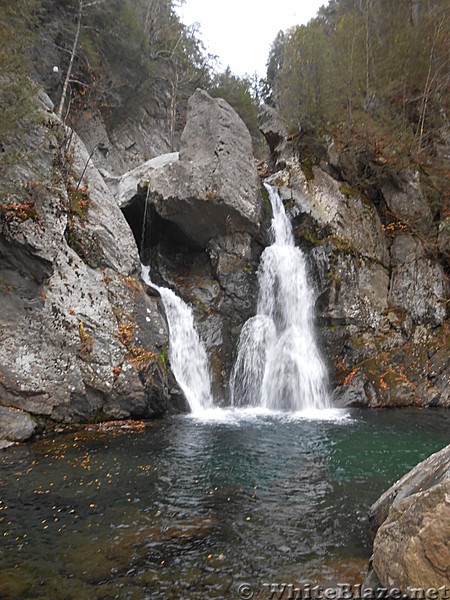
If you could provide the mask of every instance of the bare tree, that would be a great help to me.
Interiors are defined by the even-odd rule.
[[[422,97],[419,122],[417,133],[418,139],[418,149],[421,150],[422,148],[426,115],[432,89],[435,82],[446,64],[446,62],[436,66],[435,72],[432,76],[433,67],[435,62],[435,48],[443,26],[443,22],[440,21],[434,35],[433,42],[430,49],[429,59],[429,63],[426,80]]]
[[[77,50],[81,29],[81,23],[84,9],[97,4],[105,2],[105,0],[96,0],[86,3],[82,0],[78,0],[77,23],[75,37],[73,42],[69,64],[66,74],[61,97],[57,112],[58,117],[61,118],[66,100],[67,92],[72,73],[73,65]]]
[[[370,0],[366,0],[365,23],[365,40],[366,62],[366,94],[367,104],[370,100],[370,31],[369,18]]]

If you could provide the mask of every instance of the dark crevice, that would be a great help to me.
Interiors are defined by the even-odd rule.
[[[147,209],[147,215],[145,229],[143,226],[145,210],[145,195],[138,194],[125,206],[121,209],[133,233],[138,248],[141,254],[141,261],[145,264],[149,264],[152,251],[158,246],[163,245],[171,254],[178,249],[184,252],[185,248],[189,253],[199,253],[204,251],[200,246],[196,246],[181,230],[177,225],[167,220],[160,217],[150,202]],[[141,239],[144,233],[144,240]]]

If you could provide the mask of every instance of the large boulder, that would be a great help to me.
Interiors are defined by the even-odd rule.
[[[141,251],[142,261],[150,265],[152,280],[159,285],[172,288],[193,308],[200,335],[210,358],[213,375],[215,397],[225,400],[228,394],[228,383],[236,341],[243,323],[254,314],[257,294],[257,267],[263,244],[261,240],[262,200],[259,181],[253,156],[251,137],[243,121],[224,100],[211,98],[206,92],[197,90],[190,100],[186,127],[182,135],[180,152],[156,157],[118,179],[108,178],[108,184],[131,227]]]
[[[165,220],[175,224],[194,246],[205,248],[210,240],[230,232],[243,232],[256,235],[260,225],[261,215],[261,200],[258,177],[253,157],[251,137],[244,123],[224,99],[213,99],[204,91],[198,89],[189,101],[187,122],[181,138],[179,160],[170,160],[156,169],[154,161],[147,164],[148,169],[141,169],[140,194],[135,186],[136,170],[122,177],[116,196],[119,205],[123,207],[133,202],[143,204],[147,195],[158,215]]]
[[[373,568],[382,588],[398,588],[403,594],[412,595],[414,588],[427,590],[431,588],[439,589],[450,584],[450,550],[448,544],[450,537],[450,445],[418,465],[387,490],[371,508],[369,518],[375,536],[373,550]]]
[[[404,499],[421,492],[427,491],[443,482],[450,481],[450,445],[444,448],[440,451],[435,453],[420,463],[403,476],[381,495],[379,499],[370,507],[369,514],[370,533],[373,539],[379,528],[386,519],[393,508],[397,508]]]

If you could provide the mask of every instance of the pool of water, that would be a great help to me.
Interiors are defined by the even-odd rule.
[[[248,581],[257,597],[265,598],[263,583],[274,582],[334,584],[338,581],[360,583],[370,554],[366,516],[369,505],[404,472],[450,442],[450,410],[416,410],[366,411],[357,409],[290,417],[267,413],[213,411],[201,419],[185,416],[170,418],[133,431],[118,429],[77,432],[13,448],[0,454],[0,598],[19,600],[23,598],[69,599],[126,598],[239,598],[238,585]]]

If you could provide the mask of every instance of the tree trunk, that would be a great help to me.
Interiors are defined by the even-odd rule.
[[[174,75],[173,79],[171,83],[172,91],[171,98],[170,111],[169,138],[171,151],[173,151],[173,142],[175,126],[176,114],[176,101],[178,90],[178,70],[177,61],[175,61],[174,70]]]
[[[79,38],[81,28],[81,24],[83,7],[83,0],[79,0],[79,3],[77,19],[77,26],[76,33],[71,53],[69,64],[64,83],[61,97],[59,106],[57,112],[58,117],[62,119],[62,115],[65,103],[70,79]]]
[[[410,20],[412,27],[417,27],[419,23],[420,5],[420,0],[410,0],[409,5],[410,16]]]
[[[365,41],[366,59],[366,101],[367,107],[369,106],[370,96],[370,52],[369,19],[369,10],[370,0],[366,0],[366,13],[365,17],[366,33]]]
[[[422,148],[425,121],[427,109],[432,87],[434,80],[438,73],[439,69],[435,72],[435,76],[431,77],[433,67],[435,47],[442,27],[442,21],[436,30],[432,46],[430,51],[429,64],[427,76],[424,89],[421,107],[421,111],[418,130],[418,146],[419,152]]]
[[[347,121],[348,131],[350,134],[352,127],[352,106],[353,84],[353,71],[354,51],[355,35],[354,33],[351,42],[350,57],[348,79],[348,87],[347,110]]]

